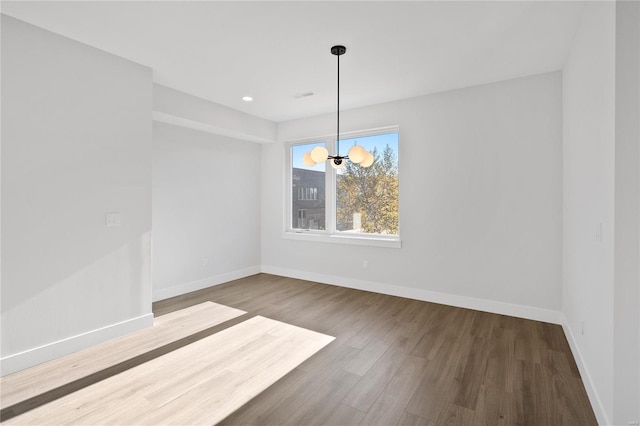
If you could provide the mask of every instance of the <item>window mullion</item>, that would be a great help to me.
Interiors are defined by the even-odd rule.
[[[326,179],[325,186],[326,226],[328,234],[334,234],[336,231],[336,198],[335,194],[336,182],[336,171],[330,164],[328,160],[325,168],[326,172]],[[330,153],[336,153],[336,138],[329,138],[326,142]]]
[[[286,159],[285,163],[287,168],[286,170],[284,187],[285,189],[284,204],[285,212],[284,216],[285,220],[284,223],[284,227],[285,231],[293,228],[292,224],[295,217],[292,212],[292,208],[294,200],[295,194],[293,194],[292,187],[292,175],[293,177],[292,169],[293,161],[290,147],[286,147],[285,152]]]

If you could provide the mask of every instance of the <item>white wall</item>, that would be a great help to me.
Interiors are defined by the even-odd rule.
[[[167,124],[155,122],[153,130],[153,299],[158,300],[260,272],[260,145]]]
[[[563,199],[563,274],[563,311],[567,319],[567,334],[574,351],[593,405],[601,423],[610,423],[613,410],[613,291],[615,130],[615,2],[590,2],[585,5],[583,17],[564,70],[564,86]],[[602,238],[598,239],[599,225],[602,224]]]
[[[279,127],[279,143],[262,146],[262,261],[265,271],[362,288],[554,321],[561,304],[561,156],[562,138],[561,74],[556,72],[341,112],[342,131],[352,131],[397,124],[400,128],[400,205],[401,249],[327,244],[283,239],[284,141],[333,133],[335,114],[281,123]],[[365,270],[359,266],[368,259],[370,267]]]
[[[640,163],[638,159],[640,148],[640,2],[618,1],[616,5],[616,86],[615,117],[615,185],[614,300],[614,402],[613,422],[617,424],[628,424],[640,421],[640,407],[638,403],[640,396],[640,348],[639,327],[640,307],[637,302],[640,293],[639,254],[638,248],[640,239]]]
[[[565,330],[599,421],[603,424],[630,424],[639,420],[640,340],[638,333],[638,257],[640,211],[639,207],[639,164],[638,160],[639,116],[639,76],[640,10],[636,2],[589,2],[585,4],[582,20],[564,70],[563,217],[564,224],[563,285],[563,312],[566,318]]]
[[[150,236],[151,224],[151,70],[123,59],[2,15],[2,307],[2,374],[13,371],[151,324]],[[121,212],[122,227],[106,228],[105,217],[106,212]]]
[[[277,135],[277,123],[242,112],[162,85],[154,84],[153,93],[154,120],[196,129],[215,134],[258,143],[274,143]]]

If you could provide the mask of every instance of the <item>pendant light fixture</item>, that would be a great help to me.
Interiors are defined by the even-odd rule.
[[[346,53],[346,47],[341,45],[336,45],[331,48],[331,53],[337,57],[337,119],[336,142],[336,147],[337,151],[336,155],[329,155],[328,150],[322,146],[317,146],[310,151],[305,153],[303,157],[303,163],[308,166],[312,167],[319,163],[329,160],[331,165],[335,169],[342,169],[345,165],[347,160],[362,167],[368,167],[372,165],[374,161],[373,154],[365,150],[362,146],[354,145],[349,151],[347,156],[341,156],[339,147],[340,141],[340,56]]]

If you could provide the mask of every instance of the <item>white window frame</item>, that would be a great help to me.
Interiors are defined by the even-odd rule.
[[[400,227],[399,223],[398,235],[368,234],[356,234],[337,231],[336,226],[336,190],[337,174],[335,169],[327,162],[325,166],[325,230],[313,230],[297,229],[292,227],[293,214],[292,209],[293,195],[291,190],[292,180],[292,161],[291,154],[292,146],[323,142],[330,153],[336,153],[336,134],[332,135],[301,139],[290,141],[284,143],[285,153],[285,163],[286,169],[285,174],[284,197],[285,203],[283,216],[284,224],[282,238],[286,239],[319,242],[397,248],[401,248]],[[389,133],[399,133],[399,126],[389,126],[361,131],[340,133],[340,140]]]

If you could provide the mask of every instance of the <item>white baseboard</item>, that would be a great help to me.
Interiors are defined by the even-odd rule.
[[[299,270],[263,265],[262,272],[277,275],[334,285],[419,300],[493,313],[517,317],[556,324],[562,324],[562,316],[560,312],[552,310],[470,297],[415,288],[391,285],[387,284],[308,272]]]
[[[573,332],[565,315],[562,313],[562,326],[568,341],[569,345],[578,368],[587,393],[599,425],[612,425],[604,409],[602,402],[596,389],[588,369],[578,345]]]
[[[155,289],[153,291],[153,302],[199,290],[257,274],[261,272],[260,266],[253,266],[246,268],[229,272],[206,278],[176,285],[167,288]]]
[[[4,376],[42,363],[89,347],[139,330],[153,325],[153,314],[149,313],[141,316],[76,335],[5,357],[0,360],[0,376]]]

